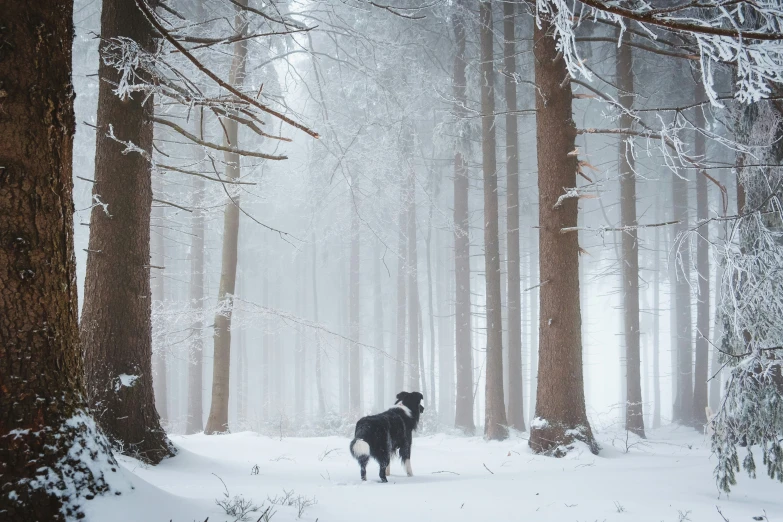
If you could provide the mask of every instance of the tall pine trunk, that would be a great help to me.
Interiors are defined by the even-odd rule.
[[[374,406],[376,411],[382,411],[384,404],[384,393],[386,385],[385,380],[385,349],[384,334],[383,301],[381,273],[381,258],[382,254],[380,241],[376,241],[375,246],[373,260],[374,302],[374,342],[375,346],[374,365]]]
[[[166,224],[165,211],[162,204],[152,205],[151,214],[151,250],[150,255],[151,259],[150,282],[153,307],[160,310],[165,309],[166,290],[165,277],[166,251],[165,236]],[[168,363],[162,346],[157,350],[153,350],[152,356],[153,372],[153,387],[155,398],[155,404],[161,421],[164,425],[169,422],[168,395]],[[164,199],[159,177],[152,177],[152,191],[153,197],[160,200]],[[161,332],[152,331],[153,336],[160,334]]]
[[[519,192],[519,156],[517,121],[517,94],[516,90],[515,3],[511,1],[504,1],[503,7],[505,90],[505,95],[508,114],[506,116],[507,228],[508,312],[508,339],[509,387],[508,422],[511,427],[521,431],[525,431],[522,365],[522,339],[520,265]]]
[[[400,204],[398,222],[399,231],[398,238],[397,278],[396,307],[396,329],[395,376],[393,393],[396,395],[399,391],[403,391],[405,370],[406,332],[406,301],[407,297],[406,286],[407,258],[407,243],[406,232],[407,215],[405,175],[402,175],[400,181]]]
[[[350,352],[349,373],[349,409],[353,415],[359,415],[361,411],[361,351],[359,346],[360,324],[360,227],[358,208],[351,206],[351,235],[350,258],[349,293]]]
[[[92,208],[85,282],[85,292],[80,325],[88,399],[98,423],[112,441],[121,444],[125,451],[149,463],[156,463],[174,452],[160,424],[153,391],[152,366],[150,267],[150,219],[152,203],[151,168],[147,158],[152,155],[153,125],[150,117],[153,110],[153,101],[140,92],[121,100],[113,91],[119,80],[119,72],[100,59],[95,168],[93,198],[102,203]],[[118,0],[105,0],[102,10],[100,55],[105,55],[112,38],[123,37],[132,39],[145,49],[152,50],[154,45],[152,28],[134,3]],[[126,146],[108,137],[111,132],[120,140],[131,141],[148,157],[136,152],[126,153]]]
[[[655,227],[654,234],[654,242],[653,253],[654,257],[653,272],[653,360],[653,406],[652,429],[661,427],[661,400],[660,377],[660,288],[661,284],[660,279],[660,272],[661,268],[660,263],[660,234],[659,227]],[[656,190],[655,197],[655,222],[660,222],[660,192]]]
[[[671,259],[674,296],[674,311],[676,352],[676,385],[675,402],[673,410],[673,421],[687,425],[692,425],[693,393],[692,328],[690,284],[688,280],[690,276],[690,246],[684,243],[675,253],[674,259]],[[681,237],[689,230],[688,182],[677,174],[673,175],[672,191],[674,218],[679,221],[674,227],[674,234]]]
[[[420,348],[419,337],[420,320],[418,282],[416,200],[416,179],[413,166],[409,164],[407,183],[407,238],[408,242],[407,253],[408,260],[407,267],[408,303],[408,319],[409,327],[408,331],[409,351],[409,368],[408,391],[420,390],[421,374],[421,369],[419,352]]]
[[[84,516],[78,506],[80,499],[106,492],[112,477],[105,477],[118,469],[105,438],[98,432],[86,409],[82,354],[79,343],[77,285],[73,238],[72,149],[75,126],[71,77],[71,51],[73,40],[72,1],[53,1],[49,2],[7,2],[3,7],[3,53],[0,68],[4,96],[0,113],[0,361],[0,469],[3,484],[0,505],[3,521],[11,522],[75,520]],[[148,405],[154,415],[148,371],[144,385],[149,395]],[[91,449],[84,459],[78,450],[82,446]]]
[[[191,270],[189,290],[190,304],[195,313],[195,317],[191,327],[190,344],[190,354],[191,360],[188,365],[188,410],[185,434],[191,434],[203,431],[203,332],[204,326],[202,318],[204,306],[204,275],[205,227],[204,212],[201,208],[204,201],[204,180],[200,177],[195,177],[194,184],[195,200],[191,226]],[[194,134],[201,137],[203,120],[201,110],[196,116],[196,130]]]
[[[492,4],[488,2],[480,2],[481,75],[482,139],[482,150],[484,205],[484,228],[487,336],[485,394],[485,438],[492,440],[504,440],[508,435],[503,389],[502,328],[498,215],[497,174],[495,124],[495,116],[492,17]]]
[[[466,31],[464,15],[464,1],[457,0],[452,20],[456,46],[453,84],[455,103],[454,110],[460,126],[460,135],[457,139],[454,166],[454,227],[455,291],[455,341],[456,363],[456,391],[455,426],[471,436],[475,431],[473,412],[473,358],[471,342],[471,304],[469,207],[468,203],[469,185],[467,163],[463,155],[468,143],[465,109],[467,105],[466,80]]]
[[[579,249],[577,232],[561,233],[562,227],[576,227],[578,207],[576,198],[564,199],[558,206],[558,200],[566,188],[576,187],[577,158],[574,154],[576,130],[572,117],[572,92],[564,60],[557,50],[550,19],[543,19],[534,29],[535,81],[540,94],[536,96],[536,124],[539,200],[540,315],[540,343],[536,408],[536,419],[532,422],[529,444],[533,452],[560,455],[573,439],[585,441],[595,453],[597,449],[586,415],[584,394],[579,286]]]
[[[210,411],[205,430],[206,435],[228,432],[228,409],[230,386],[231,319],[236,282],[239,221],[239,196],[235,194],[227,204],[224,213],[221,273],[218,300],[221,311],[215,314],[212,394]],[[233,57],[229,75],[229,84],[238,87],[243,83],[247,48],[246,39],[233,44]],[[229,181],[236,181],[240,176],[240,156],[233,152],[224,152],[224,159],[226,163],[225,175]],[[224,118],[222,123],[225,130],[224,142],[227,146],[238,147],[238,125],[235,120]],[[243,34],[246,26],[241,14],[238,12],[235,19],[238,34]],[[242,5],[247,6],[247,0],[238,0]]]
[[[318,413],[320,418],[324,417],[326,413],[325,400],[323,386],[323,381],[322,358],[320,336],[316,335],[315,370],[316,388],[318,403]],[[313,317],[315,324],[319,324],[318,314],[319,310],[318,303],[317,280],[317,245],[315,235],[315,231],[312,234],[312,284],[313,306]]]
[[[708,403],[709,356],[710,296],[709,226],[705,225],[700,228],[696,238],[696,272],[698,295],[696,306],[697,317],[696,322],[694,381],[692,420],[697,430],[702,430],[707,421],[706,410]],[[708,190],[707,179],[704,172],[696,171],[696,191],[697,221],[707,220],[708,216]],[[705,135],[697,130],[695,134],[695,143],[694,150],[696,158],[705,157]],[[694,115],[694,124],[697,129],[704,129],[706,125],[704,109],[698,106]],[[695,103],[703,102],[706,98],[702,82],[697,80],[695,88]]]
[[[624,138],[620,141],[619,152],[620,194],[621,200],[621,225],[629,228],[621,233],[623,308],[626,373],[625,416],[625,429],[644,438],[644,419],[641,386],[639,283],[639,263],[636,200],[636,182],[633,152],[628,140]],[[630,34],[625,32],[616,53],[616,77],[619,101],[624,109],[630,110],[633,104],[634,80],[632,48],[629,44]],[[620,128],[633,128],[633,119],[629,113],[623,112],[620,117]]]

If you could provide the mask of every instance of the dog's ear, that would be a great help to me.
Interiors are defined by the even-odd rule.
[[[420,401],[423,401],[424,397],[423,396],[420,392],[414,392],[410,395],[412,395]]]
[[[408,392],[402,391],[396,395],[397,402],[399,402],[405,399],[409,394]]]

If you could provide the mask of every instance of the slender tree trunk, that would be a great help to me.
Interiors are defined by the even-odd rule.
[[[689,279],[690,275],[690,248],[686,245],[682,245],[676,253],[673,260],[674,312],[676,328],[676,391],[673,415],[674,421],[691,426],[693,418],[693,378],[691,300]],[[688,185],[687,181],[675,174],[672,183],[674,219],[680,222],[674,226],[673,235],[684,235],[689,228]]]
[[[296,418],[300,422],[304,421],[305,413],[305,347],[303,339],[303,335],[301,327],[297,327],[295,335],[295,345],[294,364],[295,368],[294,385],[294,410]],[[299,317],[305,317],[303,289],[304,291],[304,279],[303,281],[305,259],[301,258],[297,258],[296,274],[296,312]]]
[[[653,414],[652,425],[653,429],[661,427],[661,400],[660,377],[660,274],[661,267],[660,264],[660,235],[659,226],[654,229],[654,244],[653,253],[654,257],[653,274],[653,361]],[[660,192],[656,190],[655,197],[655,222],[660,222]]]
[[[645,438],[641,381],[639,281],[638,236],[636,228],[637,223],[636,200],[636,183],[633,153],[628,140],[622,138],[619,148],[619,161],[621,208],[621,223],[623,227],[632,227],[622,233],[621,241],[622,259],[622,279],[624,303],[623,311],[626,369],[625,429]],[[616,79],[619,91],[618,96],[620,104],[627,110],[633,106],[634,81],[632,49],[629,44],[630,36],[626,31],[616,53]],[[627,113],[622,113],[619,122],[621,128],[632,128],[634,119]]]
[[[4,51],[0,60],[3,95],[0,117],[0,368],[0,469],[3,484],[0,505],[3,521],[12,522],[75,520],[84,516],[79,506],[81,499],[108,492],[112,473],[118,469],[105,438],[97,429],[87,409],[83,373],[83,360],[79,342],[76,272],[73,240],[72,149],[75,125],[71,81],[71,51],[73,40],[72,1],[8,2],[3,7],[2,39]],[[154,413],[148,358],[145,386],[150,410]],[[76,450],[82,446],[91,449],[85,454]]]
[[[428,293],[429,330],[430,334],[430,365],[429,369],[430,375],[430,406],[433,412],[437,406],[436,398],[435,373],[435,354],[436,350],[435,333],[435,317],[433,303],[433,281],[431,265],[432,220],[434,204],[434,197],[431,197],[430,202],[428,221],[428,230],[426,238],[426,253]],[[430,193],[434,195],[434,175],[430,187]]]
[[[495,123],[495,104],[493,58],[492,7],[490,2],[480,2],[481,76],[482,134],[484,193],[484,228],[487,330],[486,371],[485,438],[492,440],[504,440],[508,435],[503,389],[502,328],[498,216],[497,173]]]
[[[382,411],[384,405],[385,377],[385,352],[382,285],[381,276],[381,242],[376,240],[375,245],[373,269],[374,273],[374,297],[375,345],[376,352],[374,358],[374,407],[376,411]]]
[[[354,206],[351,210],[351,237],[349,291],[349,315],[351,344],[350,345],[350,364],[349,374],[350,400],[349,407],[352,414],[357,417],[361,412],[361,384],[360,379],[362,362],[360,349],[358,345],[360,332],[360,225],[358,211]]]
[[[436,232],[436,264],[439,268],[436,273],[436,289],[438,321],[438,363],[439,375],[438,410],[440,422],[445,425],[452,421],[454,413],[454,359],[453,330],[451,326],[452,308],[450,304],[452,300],[450,288],[454,278],[449,278],[448,263],[444,259],[447,255],[441,240],[441,234]]]
[[[508,422],[511,427],[521,431],[525,431],[522,365],[522,342],[520,270],[519,189],[519,156],[517,122],[517,103],[516,80],[515,16],[515,3],[511,1],[503,1],[505,93],[508,114],[506,116],[507,211],[508,318],[508,339],[509,387]]]
[[[570,153],[575,149],[576,128],[572,118],[572,94],[570,82],[563,82],[568,74],[563,60],[550,33],[553,29],[550,20],[542,19],[534,31],[535,81],[540,93],[536,97],[536,116],[539,199],[539,255],[542,286],[540,286],[540,342],[536,418],[531,424],[530,447],[537,453],[563,454],[564,448],[574,439],[582,440],[597,452],[586,414],[584,397],[580,308],[579,303],[579,249],[577,233],[561,233],[562,228],[576,226],[578,207],[575,197],[557,202],[565,188],[576,187],[577,158]]]
[[[318,399],[318,407],[319,417],[323,418],[326,413],[325,400],[323,388],[323,383],[320,336],[316,336],[315,369],[316,388]],[[318,313],[317,270],[317,245],[315,235],[315,231],[312,234],[312,281],[313,303],[313,316],[315,324],[319,324]]]
[[[150,216],[152,201],[150,163],[140,153],[124,154],[126,147],[106,135],[111,131],[120,140],[130,140],[143,151],[152,154],[153,126],[149,116],[153,108],[152,98],[143,106],[144,95],[140,92],[122,101],[112,90],[119,79],[118,71],[101,60],[99,64],[99,95],[97,120],[94,197],[107,207],[99,204],[92,210],[85,282],[85,292],[80,325],[88,399],[99,424],[111,441],[122,444],[125,451],[149,463],[156,463],[175,452],[161,427],[153,396],[150,285]],[[111,38],[122,37],[130,38],[149,51],[154,45],[151,27],[134,4],[117,0],[105,0],[101,20],[101,55],[105,54]]]
[[[455,341],[456,363],[456,399],[455,426],[471,436],[475,431],[473,412],[473,358],[471,342],[471,302],[469,208],[468,204],[469,184],[467,164],[463,155],[463,149],[467,149],[467,135],[463,135],[457,143],[455,154],[454,200],[455,282]],[[461,125],[464,125],[465,108],[467,104],[466,83],[466,30],[463,10],[465,9],[464,0],[457,0],[452,23],[455,36],[456,47],[453,84],[455,101],[454,112]]]
[[[407,228],[408,250],[407,277],[408,289],[409,355],[410,369],[408,383],[409,392],[420,389],[421,369],[419,358],[419,329],[420,325],[419,316],[418,265],[417,257],[416,202],[416,184],[415,173],[411,164],[409,165],[407,185]]]
[[[396,361],[395,368],[394,393],[402,391],[404,387],[406,341],[406,296],[407,246],[406,230],[407,226],[407,214],[406,191],[404,180],[406,176],[402,176],[400,183],[400,207],[398,221],[399,232],[398,241],[397,277],[396,338]]]
[[[221,272],[218,300],[221,311],[215,315],[212,395],[211,406],[205,431],[207,435],[228,432],[228,409],[230,382],[231,317],[235,292],[239,225],[239,194],[233,196],[226,206],[224,214]],[[247,46],[246,39],[233,44],[233,57],[229,77],[230,85],[241,86],[244,79],[245,61]],[[224,157],[226,164],[225,174],[229,181],[237,180],[240,176],[240,156],[232,152],[225,152]],[[238,146],[238,125],[235,120],[224,118],[222,123],[225,130],[224,140],[227,146]],[[238,11],[235,22],[239,34],[243,34],[247,27]],[[247,6],[247,0],[238,0],[243,6]]]
[[[707,422],[706,409],[708,405],[709,353],[710,303],[709,226],[703,226],[696,237],[696,262],[698,297],[696,305],[697,313],[696,325],[694,383],[692,420],[696,429],[700,431]],[[696,176],[696,189],[697,221],[706,220],[708,216],[708,190],[707,179],[703,172],[699,171]],[[702,158],[705,154],[705,135],[701,132],[695,131],[695,157]],[[706,124],[703,108],[697,108],[694,117],[694,124],[697,129],[704,129]],[[706,97],[703,84],[697,80],[695,90],[695,102],[699,103],[705,101]]]
[[[203,331],[204,327],[202,319],[204,295],[204,271],[205,229],[204,213],[202,209],[204,198],[204,180],[200,177],[195,177],[194,184],[195,199],[193,215],[191,223],[191,274],[189,294],[191,306],[196,313],[196,317],[191,327],[190,344],[190,360],[188,366],[188,410],[185,434],[193,434],[203,431]],[[202,136],[203,115],[199,110],[195,120],[196,131],[195,135]]]
[[[419,362],[421,382],[420,386],[420,390],[426,401],[427,393],[426,377],[425,366],[425,362],[423,346],[423,342],[424,330],[422,312],[420,300],[418,300],[417,303],[418,325],[419,325],[418,332],[419,357],[418,362]]]

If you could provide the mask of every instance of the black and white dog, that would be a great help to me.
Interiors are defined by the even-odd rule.
[[[424,396],[418,392],[407,392],[403,391],[396,395],[397,400],[394,406],[385,412],[361,418],[357,423],[355,430],[355,436],[350,445],[350,451],[360,464],[362,480],[366,480],[366,466],[371,456],[380,464],[380,478],[382,482],[387,482],[387,477],[390,473],[390,461],[393,453],[399,449],[399,455],[405,466],[408,477],[413,475],[410,461],[412,441],[412,433],[417,427],[424,409],[421,405]]]

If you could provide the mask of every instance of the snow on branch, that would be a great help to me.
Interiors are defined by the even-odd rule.
[[[581,0],[577,2],[566,0],[539,0],[537,4],[536,20],[540,27],[542,18],[551,20],[558,49],[564,57],[568,71],[572,77],[580,75],[591,81],[593,75],[580,58],[576,43],[576,28],[586,19],[600,20],[615,24],[620,28],[619,42],[627,28],[627,21],[635,21],[647,32],[652,40],[659,39],[655,29],[678,33],[694,41],[699,51],[703,83],[709,100],[716,106],[722,106],[713,87],[713,71],[716,64],[728,64],[734,66],[737,72],[736,98],[745,104],[770,97],[770,84],[783,82],[783,7],[778,0],[759,0],[752,2],[693,2],[669,8],[654,9],[646,2],[631,3],[636,7],[622,7],[619,3],[602,0]]]

